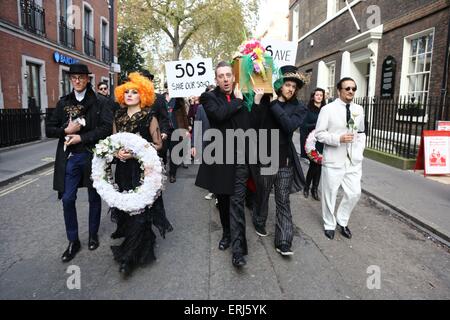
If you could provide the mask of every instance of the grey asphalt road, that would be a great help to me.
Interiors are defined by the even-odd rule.
[[[293,247],[295,254],[290,258],[282,258],[274,249],[274,203],[271,195],[270,216],[267,227],[271,235],[261,238],[256,235],[247,211],[247,234],[249,249],[246,267],[238,271],[231,265],[231,251],[220,251],[216,248],[221,235],[218,212],[213,202],[204,199],[205,191],[193,185],[198,166],[191,165],[188,169],[179,168],[176,184],[167,184],[164,198],[167,214],[175,229],[163,239],[158,235],[156,251],[157,261],[146,267],[137,269],[131,278],[125,280],[120,277],[117,263],[113,261],[109,246],[121,241],[108,237],[115,230],[104,205],[100,234],[101,247],[92,252],[87,249],[87,191],[81,188],[78,197],[78,211],[82,251],[68,264],[63,264],[59,259],[67,244],[62,213],[62,206],[51,186],[52,170],[46,169],[22,177],[13,183],[0,188],[0,299],[212,299],[254,299],[258,300],[273,299],[450,299],[450,251],[398,219],[388,211],[366,196],[362,197],[353,214],[349,224],[354,236],[350,241],[338,234],[332,242],[323,236],[320,203],[311,199],[304,199],[301,193],[290,196],[295,229]],[[69,289],[66,282],[71,275],[67,270],[70,265],[79,266],[81,289]]]

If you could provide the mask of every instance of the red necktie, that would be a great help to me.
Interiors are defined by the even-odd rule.
[[[231,102],[231,96],[230,95],[226,95],[228,103],[229,102]]]

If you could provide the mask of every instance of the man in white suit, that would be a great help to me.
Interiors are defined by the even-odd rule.
[[[349,239],[353,236],[348,227],[348,222],[352,211],[361,196],[361,187],[362,163],[366,137],[364,131],[364,112],[363,107],[352,102],[357,88],[355,81],[350,78],[342,78],[337,85],[339,96],[336,100],[322,107],[317,120],[315,138],[324,144],[322,168],[321,190],[322,196],[322,211],[324,223],[325,235],[330,239],[334,238],[336,226],[340,226],[341,234]],[[343,188],[344,196],[338,208],[336,216],[334,215],[336,199],[339,187]]]

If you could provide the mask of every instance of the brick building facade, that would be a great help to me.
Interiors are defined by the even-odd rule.
[[[417,0],[413,1],[397,0],[358,0],[348,1],[357,22],[357,26],[343,0],[290,0],[290,24],[289,39],[298,41],[298,50],[296,63],[300,70],[310,75],[312,81],[301,93],[303,99],[307,99],[309,92],[318,86],[328,89],[332,96],[336,96],[335,83],[344,76],[349,76],[355,79],[358,85],[357,96],[415,96],[417,101],[424,101],[430,96],[438,96],[449,90],[448,80],[449,75],[448,61],[450,6],[450,0]]]
[[[2,46],[0,53],[0,108],[26,108],[35,106],[43,111],[47,108],[55,107],[60,97],[71,91],[70,82],[67,74],[70,64],[77,62],[86,64],[92,73],[91,82],[94,86],[98,81],[105,81],[114,85],[116,77],[110,70],[117,54],[117,18],[116,1],[108,0],[85,1],[81,0],[6,0],[0,2],[0,42]],[[110,8],[114,14],[114,18],[110,19]]]

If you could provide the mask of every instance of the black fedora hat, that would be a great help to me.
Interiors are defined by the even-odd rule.
[[[154,76],[150,71],[146,69],[142,69],[140,73],[142,73],[140,74],[146,77],[150,80],[153,81],[154,77]]]
[[[280,72],[282,76],[283,82],[287,81],[288,80],[293,81],[297,83],[297,88],[299,89],[303,87],[305,83],[305,82],[302,78],[296,67],[292,65],[286,65],[281,67],[280,68]]]
[[[73,64],[69,66],[71,67],[70,68],[68,74],[90,74],[92,73],[88,70],[88,66],[84,64]]]

